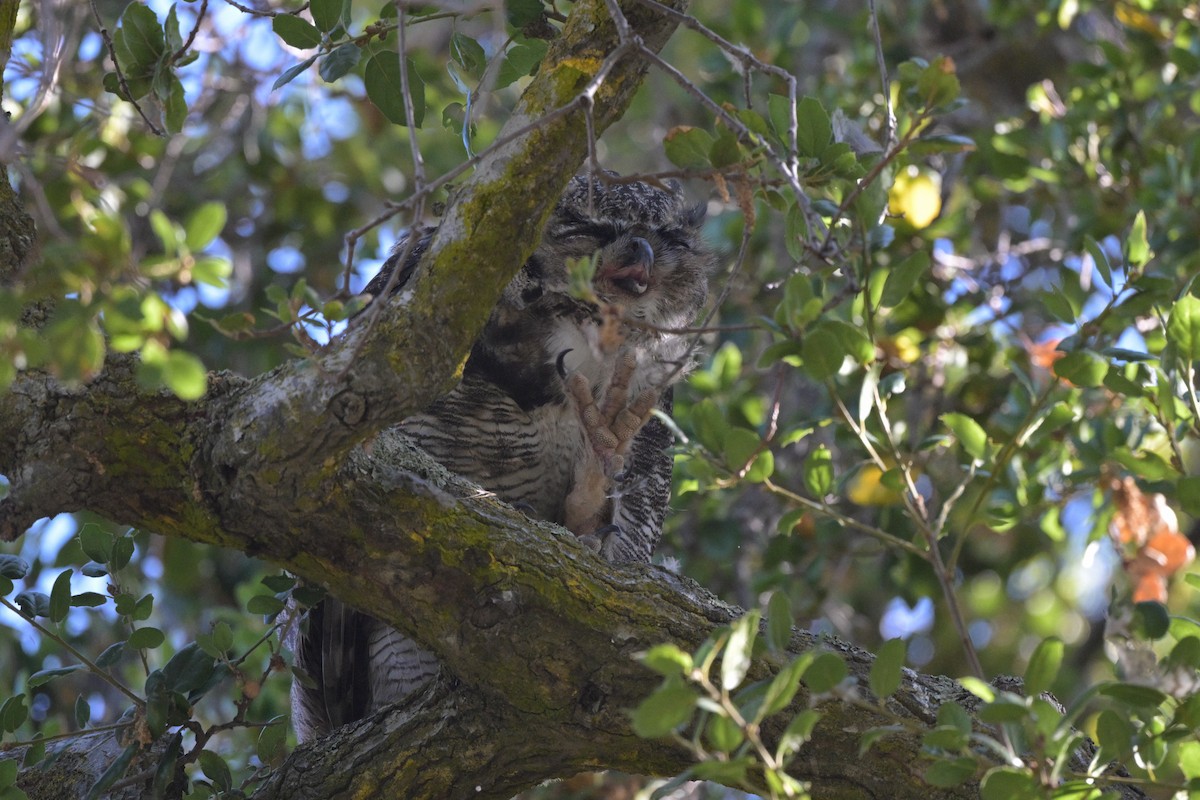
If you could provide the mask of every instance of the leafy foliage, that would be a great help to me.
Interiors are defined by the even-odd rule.
[[[885,713],[909,666],[958,677],[975,704],[944,703],[923,739],[927,783],[944,788],[978,780],[983,798],[1098,796],[1120,761],[1134,781],[1164,792],[1199,791],[1200,636],[1188,533],[1200,511],[1195,363],[1200,360],[1199,233],[1195,223],[1200,57],[1194,7],[1181,2],[952,4],[952,24],[927,2],[879,9],[704,0],[663,56],[685,79],[655,68],[633,110],[595,148],[602,166],[687,179],[695,194],[710,193],[709,233],[735,266],[713,280],[722,297],[688,386],[677,399],[676,495],[666,550],[692,578],[753,610],[693,653],[665,644],[643,656],[664,682],[632,716],[641,736],[675,736],[698,756],[690,775],[781,798],[806,791],[788,772],[832,696]],[[495,137],[526,77],[537,69],[563,17],[552,4],[507,2],[505,17],[348,0],[313,0],[304,11],[138,2],[82,4],[60,52],[41,43],[41,9],[21,8],[5,100],[25,150],[12,176],[44,235],[39,264],[0,290],[0,388],[25,369],[47,369],[67,382],[91,379],[109,351],[139,353],[143,384],[197,400],[208,390],[207,367],[259,374],[331,337],[364,303],[357,293],[415,212],[449,199],[448,181]],[[0,652],[0,732],[43,753],[50,738],[110,726],[178,735],[163,754],[161,791],[182,759],[195,796],[244,792],[285,753],[285,700],[286,655],[256,616],[277,614],[293,586],[245,557],[206,552],[80,515],[46,522],[0,562],[0,595],[21,641]],[[877,650],[865,686],[856,685],[835,647],[784,657],[793,621]],[[862,735],[865,750],[911,723],[899,717]],[[22,324],[30,301],[56,298],[41,327]],[[750,674],[754,648],[776,654],[774,675]],[[136,750],[127,749],[92,792],[119,780]],[[0,797],[20,797],[9,763],[0,760]],[[440,176],[427,204],[409,202],[425,175]],[[1022,672],[1025,692],[990,678]],[[780,719],[778,741],[763,740],[766,721]]]

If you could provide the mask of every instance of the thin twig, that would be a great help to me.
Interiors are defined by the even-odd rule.
[[[40,624],[33,617],[25,615],[20,609],[5,598],[0,597],[0,603],[18,615],[42,634],[67,651],[93,673],[112,686],[131,700],[136,706],[141,707],[145,705],[145,701],[130,690],[105,670],[101,668],[75,648],[62,637]]]

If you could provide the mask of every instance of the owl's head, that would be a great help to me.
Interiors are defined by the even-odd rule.
[[[580,175],[570,181],[547,226],[541,245],[525,266],[523,278],[552,287],[565,285],[568,260],[598,255],[593,285],[597,296],[604,302],[621,307],[627,316],[665,327],[683,326],[691,322],[707,296],[707,274],[715,265],[715,254],[704,242],[699,231],[706,207],[687,203],[679,186],[673,182],[664,189],[644,182],[621,182],[616,173],[607,173],[608,181]]]

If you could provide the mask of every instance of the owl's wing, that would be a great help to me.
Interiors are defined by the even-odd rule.
[[[369,626],[372,619],[346,606],[334,598],[328,597],[309,609],[288,643],[294,651],[296,666],[310,678],[311,682],[295,681],[292,694],[293,716],[298,735],[303,739],[324,734],[364,715],[369,703],[368,644]],[[297,613],[292,606],[288,613]]]
[[[436,229],[431,227],[416,228],[416,239],[409,244],[413,235],[412,231],[401,237],[393,247],[391,253],[379,271],[362,291],[376,297],[384,292],[394,272],[399,268],[399,274],[391,289],[392,295],[401,289],[409,282],[422,256],[431,242]]]
[[[673,458],[669,451],[674,439],[667,427],[656,417],[652,417],[633,439],[626,469],[628,474],[614,505],[613,523],[619,528],[609,536],[603,546],[604,555],[612,562],[631,561],[649,562],[662,534],[662,525],[670,500]],[[669,414],[673,406],[673,389],[666,389],[659,403],[659,408]]]

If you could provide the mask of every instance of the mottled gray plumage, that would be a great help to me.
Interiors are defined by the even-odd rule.
[[[670,432],[648,413],[652,405],[671,410],[671,384],[684,372],[690,357],[687,338],[661,330],[688,326],[706,298],[706,276],[716,259],[698,234],[704,209],[687,205],[677,185],[665,190],[643,183],[608,182],[579,176],[572,180],[550,219],[540,246],[508,286],[472,350],[459,386],[399,427],[439,462],[537,518],[565,524],[611,561],[648,561],[658,542],[671,488]],[[301,740],[369,714],[415,691],[439,670],[436,660],[401,634],[329,598],[310,612],[306,629],[293,645],[298,664],[317,680],[317,689],[294,685],[292,710]],[[402,266],[397,263],[407,244],[403,239],[365,292],[378,296],[399,265],[394,291],[408,282],[434,231],[423,229]],[[593,304],[568,295],[568,261],[597,254]]]

